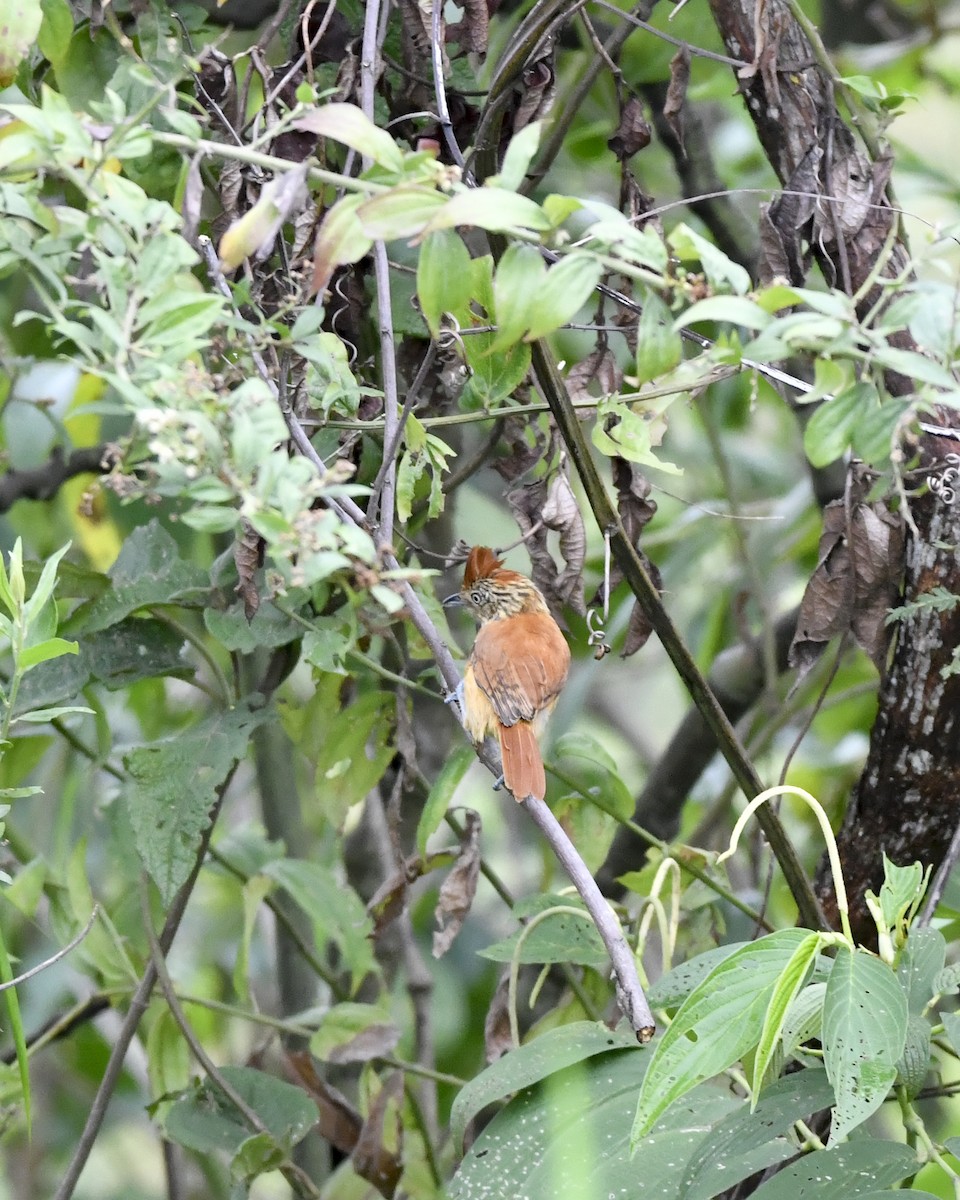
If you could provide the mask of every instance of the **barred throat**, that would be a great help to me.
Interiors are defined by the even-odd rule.
[[[545,599],[534,583],[525,576],[513,572],[499,571],[484,581],[483,598],[480,602],[468,600],[483,622],[508,618],[523,613],[550,613]]]

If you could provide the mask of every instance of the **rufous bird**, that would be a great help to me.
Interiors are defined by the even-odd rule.
[[[570,650],[542,594],[530,578],[506,568],[489,547],[475,545],[468,554],[461,591],[443,600],[444,605],[462,604],[474,614],[480,625],[456,698],[460,705],[464,727],[476,744],[489,735],[497,735],[501,751],[504,783],[518,801],[545,797],[546,779],[538,739],[568,677]]]

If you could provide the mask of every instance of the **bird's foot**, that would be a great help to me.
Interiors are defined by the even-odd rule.
[[[501,773],[495,780],[492,786],[494,791],[500,791],[505,786],[505,782],[504,775]]]
[[[459,718],[462,726],[464,722],[464,715],[465,711],[463,693],[464,695],[464,684],[462,679],[456,688],[444,697],[444,703],[448,705],[456,704],[459,711]]]

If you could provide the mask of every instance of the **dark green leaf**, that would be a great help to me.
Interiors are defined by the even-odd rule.
[[[470,255],[459,234],[454,230],[439,230],[425,237],[420,247],[417,271],[417,294],[422,313],[433,336],[438,336],[442,314],[465,308],[470,302],[472,276]]]
[[[123,757],[130,779],[126,792],[137,851],[158,888],[165,904],[169,904],[192,870],[203,833],[209,823],[211,809],[216,799],[218,789],[237,760],[245,754],[250,733],[267,715],[264,709],[256,712],[240,707],[229,712],[214,716],[168,740],[133,749]]]
[[[920,1166],[914,1153],[902,1144],[871,1138],[822,1151],[816,1151],[787,1166],[753,1193],[753,1200],[796,1200],[800,1197],[814,1197],[818,1200],[849,1200],[853,1197],[863,1197],[888,1187],[916,1172]]]
[[[823,467],[841,458],[848,448],[857,426],[867,418],[873,409],[879,406],[879,399],[875,385],[862,381],[833,397],[822,402],[808,421],[804,434],[804,448],[811,463],[817,467]]]
[[[418,822],[416,838],[417,849],[422,856],[426,853],[426,842],[439,826],[456,790],[470,766],[476,759],[476,755],[469,745],[463,744],[456,748],[446,760],[431,789],[423,808]]]

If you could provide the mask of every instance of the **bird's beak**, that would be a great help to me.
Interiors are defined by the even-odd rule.
[[[443,608],[462,607],[463,605],[463,601],[462,597],[459,593],[455,593],[443,599],[442,604]]]

